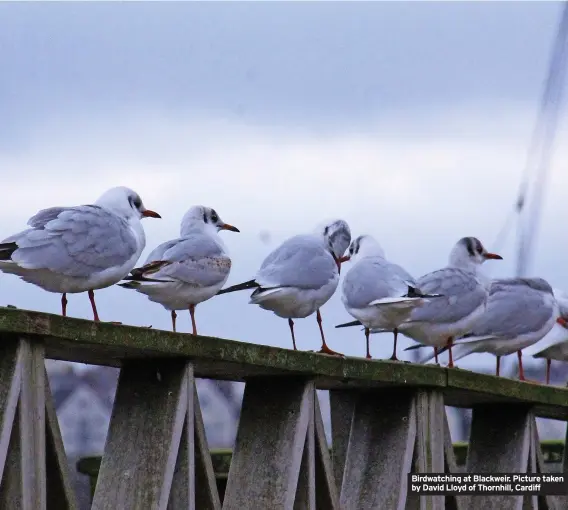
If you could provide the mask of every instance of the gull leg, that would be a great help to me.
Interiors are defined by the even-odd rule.
[[[98,315],[94,297],[94,291],[89,289],[88,293],[89,299],[91,303],[92,308],[94,317],[94,322],[100,322],[99,316]],[[119,322],[111,321],[110,324],[120,325],[123,323]]]
[[[496,376],[499,376],[500,374],[500,356],[496,356]]]
[[[66,293],[63,293],[62,296],[61,300],[62,312],[62,316],[66,317],[66,313],[68,301],[66,297]]]
[[[453,337],[450,337],[447,342],[447,346],[449,354],[449,357],[448,368],[452,368],[454,367],[452,351],[453,339]]]
[[[369,328],[365,327],[365,328],[366,346],[367,351],[366,358],[368,359],[372,359],[370,352],[369,340],[370,332]]]
[[[96,322],[100,322],[99,317],[98,315],[94,297],[94,291],[89,289],[88,293],[89,299],[91,303],[92,309],[94,316],[94,321]]]
[[[438,349],[435,345],[433,348],[434,348],[435,362],[437,364],[439,364],[438,357]]]
[[[319,309],[317,311],[316,317],[319,327],[322,339],[322,347],[319,353],[323,353],[327,354],[341,356],[345,356],[342,354],[334,351],[330,349],[327,345],[325,341],[325,338],[322,326],[322,320],[321,315]]]
[[[519,368],[519,380],[522,381],[532,383],[537,382],[525,378],[524,373],[522,362],[522,352],[520,349],[517,353]]]
[[[191,318],[192,326],[192,333],[193,335],[197,335],[197,331],[195,319],[195,306],[196,305],[193,304],[189,305],[189,310]]]
[[[550,384],[550,373],[551,363],[551,359],[546,359],[546,384]]]
[[[525,381],[524,372],[522,362],[522,352],[520,349],[517,353],[519,369],[519,380],[524,381]]]
[[[172,310],[171,312],[171,316],[172,322],[173,332],[176,332],[176,321],[177,315],[175,311],[176,310]]]
[[[289,317],[288,322],[291,333],[293,344],[293,349],[296,350],[297,350],[294,331],[294,323],[292,319],[290,318]]]
[[[389,359],[394,361],[397,360],[398,360],[396,353],[397,349],[397,343],[398,329],[396,328],[395,327],[393,331],[394,337],[393,353],[392,355]]]

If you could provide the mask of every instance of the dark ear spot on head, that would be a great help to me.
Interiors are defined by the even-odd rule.
[[[476,250],[479,255],[483,254],[485,250],[481,242],[476,238],[475,239]]]
[[[474,243],[470,237],[466,237],[468,238],[465,238],[466,249],[467,249],[469,255],[473,257],[475,256]]]
[[[203,219],[204,223],[208,223],[208,220],[207,215],[205,209],[203,212]]]
[[[329,226],[326,226],[324,230],[324,236],[327,236],[329,231]]]

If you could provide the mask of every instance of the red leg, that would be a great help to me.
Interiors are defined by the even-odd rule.
[[[454,338],[450,337],[447,342],[447,346],[449,354],[449,359],[448,368],[452,368],[454,367],[452,351],[453,339]]]
[[[496,376],[499,376],[500,374],[500,356],[496,356]]]
[[[390,356],[390,360],[394,360],[392,361],[398,360],[396,353],[397,349],[397,343],[398,329],[396,328],[394,328],[393,332],[394,336],[393,353],[391,357]]]
[[[517,353],[519,368],[519,380],[524,381],[525,381],[524,372],[522,362],[522,352],[520,349]]]
[[[434,348],[435,362],[437,364],[439,364],[438,357],[438,349],[435,345],[433,348]]]
[[[294,323],[292,319],[290,318],[289,317],[288,322],[291,333],[293,344],[293,349],[296,350],[297,350],[294,331]]]
[[[546,384],[550,384],[550,373],[551,363],[551,359],[546,359]]]
[[[88,291],[89,300],[90,300],[94,316],[94,320],[95,322],[99,322],[99,317],[98,315],[94,297],[94,293],[93,289]]]
[[[369,340],[370,332],[369,328],[366,328],[365,326],[365,331],[364,329],[366,340],[366,351],[367,349],[366,358],[368,359],[372,359],[372,357],[370,353],[370,349]]]
[[[190,306],[189,304],[189,310],[191,318],[192,326],[192,333],[193,335],[197,335],[197,331],[195,319],[195,305],[191,304]]]
[[[316,317],[319,327],[322,339],[322,347],[319,353],[323,353],[332,355],[345,356],[342,354],[334,351],[329,348],[326,343],[322,325],[322,320],[321,315],[319,309],[317,311]]]
[[[171,316],[172,322],[173,332],[176,332],[176,321],[177,315],[175,311],[176,310],[172,310],[171,312]]]
[[[66,296],[66,293],[63,293],[62,296],[61,300],[62,312],[62,316],[66,316],[67,305],[68,303]]]

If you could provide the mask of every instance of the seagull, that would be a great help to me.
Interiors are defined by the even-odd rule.
[[[346,274],[342,286],[342,301],[348,313],[360,321],[364,325],[367,353],[365,358],[370,359],[369,338],[370,330],[385,329],[394,333],[394,345],[391,360],[397,360],[396,352],[397,348],[397,337],[399,325],[409,318],[415,308],[424,305],[429,297],[440,297],[423,295],[412,276],[400,266],[388,261],[380,244],[372,237],[368,235],[358,236],[351,244],[348,253],[344,260],[351,260],[353,264]]]
[[[524,350],[524,355],[531,355],[536,359],[542,358],[546,359],[546,384],[550,384],[550,369],[552,360],[563,361],[568,361],[568,296],[564,291],[557,289],[552,290],[559,308],[559,316],[551,329],[541,340]]]
[[[0,271],[17,275],[25,281],[36,285],[47,291],[61,294],[62,315],[66,316],[67,299],[65,294],[88,292],[95,322],[99,320],[94,297],[94,290],[108,287],[122,280],[134,267],[145,246],[145,234],[140,220],[145,217],[162,218],[158,213],[145,208],[139,195],[127,187],[116,187],[107,191],[92,205],[84,205],[73,207],[52,207],[40,211],[28,221],[28,229],[4,239],[0,244]]]
[[[315,312],[322,339],[322,349],[318,352],[334,355],[341,355],[327,347],[323,330],[320,309],[333,295],[338,285],[340,269],[344,254],[350,243],[351,236],[348,224],[341,219],[317,227],[313,234],[297,235],[287,240],[274,250],[265,258],[255,279],[220,290],[219,294],[254,288],[249,303],[258,305],[262,308],[273,312],[279,317],[288,319],[294,350],[297,350],[294,332],[294,318],[306,318]]]
[[[129,282],[118,285],[145,294],[151,301],[159,303],[167,310],[171,310],[172,328],[176,332],[176,310],[189,310],[191,318],[193,334],[197,334],[194,312],[196,305],[213,297],[224,285],[230,273],[231,261],[224,244],[218,233],[221,230],[240,232],[236,227],[223,222],[215,210],[204,206],[192,206],[182,218],[179,238],[162,243],[150,253],[144,265],[131,271],[131,275],[125,278]]]
[[[427,274],[417,280],[416,285],[423,294],[440,296],[413,310],[409,319],[398,327],[399,332],[417,341],[421,344],[434,347],[434,357],[438,363],[438,347],[450,346],[450,357],[448,367],[454,367],[451,347],[454,338],[466,334],[485,310],[490,282],[478,271],[482,263],[489,259],[502,260],[501,256],[487,251],[476,237],[464,237],[457,242],[450,253],[448,266]],[[359,324],[357,321],[335,326],[345,327]],[[410,350],[422,347],[418,345],[404,350]],[[372,330],[371,333],[385,331],[380,329],[378,331]]]
[[[473,353],[490,353],[496,355],[496,375],[499,376],[501,357],[517,352],[519,367],[519,380],[525,380],[522,362],[522,350],[542,339],[552,328],[559,317],[559,308],[550,285],[543,278],[510,278],[493,280],[488,298],[486,311],[476,323],[472,331],[456,342],[454,346],[456,360]],[[560,323],[564,323],[563,318]]]

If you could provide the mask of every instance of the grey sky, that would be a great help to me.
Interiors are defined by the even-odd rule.
[[[0,228],[3,236],[21,228],[38,207],[93,202],[107,187],[124,184],[139,191],[148,207],[158,210],[165,219],[145,221],[149,249],[178,232],[180,216],[194,203],[214,206],[225,220],[240,227],[242,234],[223,233],[235,261],[230,284],[249,279],[268,251],[288,236],[311,229],[324,218],[342,216],[350,222],[354,234],[372,233],[381,241],[388,256],[405,265],[416,276],[444,265],[453,243],[465,235],[477,235],[490,246],[515,198],[561,4],[545,2],[178,3],[60,3],[0,4],[0,171],[10,177],[10,194],[4,198]],[[197,307],[197,321],[202,333],[283,346],[290,344],[286,322],[247,304],[247,295],[222,296]],[[556,286],[568,289],[568,272],[564,265],[565,235],[557,226],[564,215],[566,133],[563,125],[533,270]],[[139,296],[114,287],[97,293],[102,319],[169,328],[169,313]],[[18,306],[58,313],[60,299],[6,275],[0,277],[1,300]],[[355,331],[333,331],[333,325],[350,319],[336,294],[321,311],[331,347],[357,356],[364,353],[363,336]],[[308,350],[319,346],[315,317],[298,322],[298,345]],[[72,296],[69,305],[70,315],[90,317],[87,296]],[[514,249],[510,242],[501,266],[491,262],[494,274],[512,274]],[[372,353],[378,357],[388,355],[391,338],[376,337]],[[271,232],[271,245],[263,244],[258,235],[263,230]],[[190,318],[181,315],[180,326],[188,331]]]

